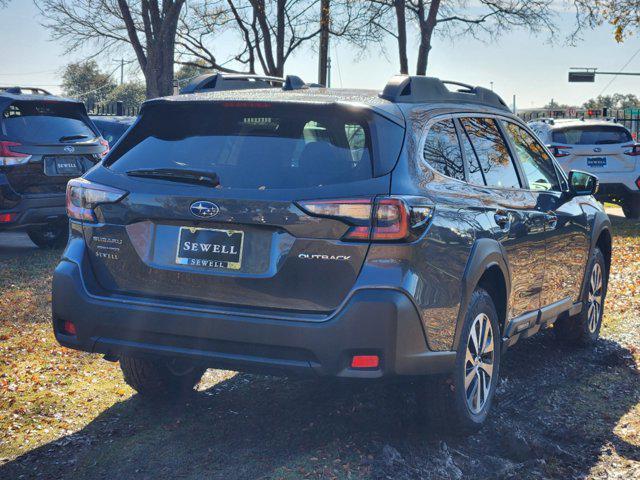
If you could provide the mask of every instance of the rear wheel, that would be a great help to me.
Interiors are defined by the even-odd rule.
[[[120,366],[126,383],[143,396],[150,398],[162,398],[174,395],[181,395],[191,392],[201,379],[205,369],[200,367],[174,360],[157,359],[153,360],[130,357],[121,357]]]
[[[631,219],[640,219],[640,195],[635,195],[626,198],[622,203],[622,209],[624,214],[626,218]]]
[[[478,288],[473,292],[463,328],[457,352],[454,372],[449,377],[428,382],[425,387],[425,404],[431,424],[441,428],[455,429],[460,433],[471,433],[480,429],[489,412],[498,382],[500,361],[500,332],[497,313],[491,297],[485,290]]]
[[[554,331],[558,339],[566,343],[586,346],[594,343],[599,337],[607,288],[607,277],[606,264],[603,254],[599,249],[595,248],[587,270],[588,279],[582,294],[583,309],[581,313],[572,317],[559,318],[554,325]]]
[[[28,236],[33,243],[40,248],[44,249],[61,248],[66,245],[68,238],[68,225],[65,221],[61,223],[47,224],[47,225],[29,228],[27,231]]]

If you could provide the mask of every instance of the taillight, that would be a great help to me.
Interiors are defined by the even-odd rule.
[[[397,197],[382,197],[375,199],[345,199],[310,201],[300,202],[299,206],[311,215],[337,219],[349,225],[347,232],[343,235],[342,240],[353,241],[408,241],[413,239],[425,229],[433,211],[433,207],[420,205],[410,205],[404,199]]]
[[[9,223],[14,222],[17,218],[17,214],[15,213],[3,213],[5,214],[0,214],[0,223]]]
[[[100,155],[101,157],[105,157],[109,152],[110,151],[110,147],[108,141],[103,138],[100,138],[99,143],[105,148],[101,154]]]
[[[16,165],[21,164],[27,163],[31,159],[31,155],[26,154],[13,151],[12,147],[18,147],[22,145],[16,142],[6,141],[0,141],[0,166]]]
[[[77,220],[92,222],[96,222],[95,207],[102,204],[114,203],[122,199],[127,193],[127,192],[111,187],[95,183],[81,178],[69,180],[67,185],[66,198],[66,203],[67,213],[70,218]]]
[[[640,156],[640,144],[631,144],[627,145],[624,145],[623,148],[631,148],[628,150],[624,151],[625,154],[631,156]]]
[[[568,156],[572,153],[569,151],[572,147],[568,146],[556,145],[550,145],[549,147],[551,150],[554,157],[559,158]]]

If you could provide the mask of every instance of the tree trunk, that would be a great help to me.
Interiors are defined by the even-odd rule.
[[[423,4],[422,0],[419,10],[420,44],[419,45],[416,72],[417,75],[426,75],[429,53],[431,49],[431,43],[433,32],[437,23],[437,16],[440,4],[440,0],[432,0],[430,4],[429,10],[426,20],[424,17]]]
[[[320,4],[321,8],[320,21],[320,37],[319,54],[318,77],[318,83],[324,86],[327,86],[327,69],[329,53],[329,43],[330,21],[330,0],[321,0]]]
[[[407,40],[405,6],[405,0],[394,0],[394,6],[396,14],[397,26],[397,34],[398,50],[400,69],[400,74],[408,74],[409,72],[407,53]]]

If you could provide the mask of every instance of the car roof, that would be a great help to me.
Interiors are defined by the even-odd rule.
[[[98,115],[90,115],[91,120],[95,123],[96,122],[120,123],[125,124],[130,124],[134,122],[137,117],[133,116],[120,116]]]
[[[47,94],[35,94],[13,93],[0,89],[0,102],[6,103],[16,101],[37,101],[60,102],[79,104],[83,103],[78,100],[70,98]]]
[[[582,119],[578,118],[576,119],[554,119],[552,124],[551,122],[540,120],[539,121],[533,120],[528,123],[535,123],[547,125],[550,130],[556,130],[576,127],[585,126],[613,126],[622,128],[626,128],[623,125],[612,121],[601,119]]]

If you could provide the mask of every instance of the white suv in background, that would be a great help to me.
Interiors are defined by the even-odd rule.
[[[550,149],[565,171],[580,170],[594,174],[599,178],[600,184],[599,193],[595,196],[601,201],[607,201],[621,205],[626,218],[640,219],[640,144],[636,143],[628,129],[612,121],[581,119],[538,119],[528,122],[529,126]]]

